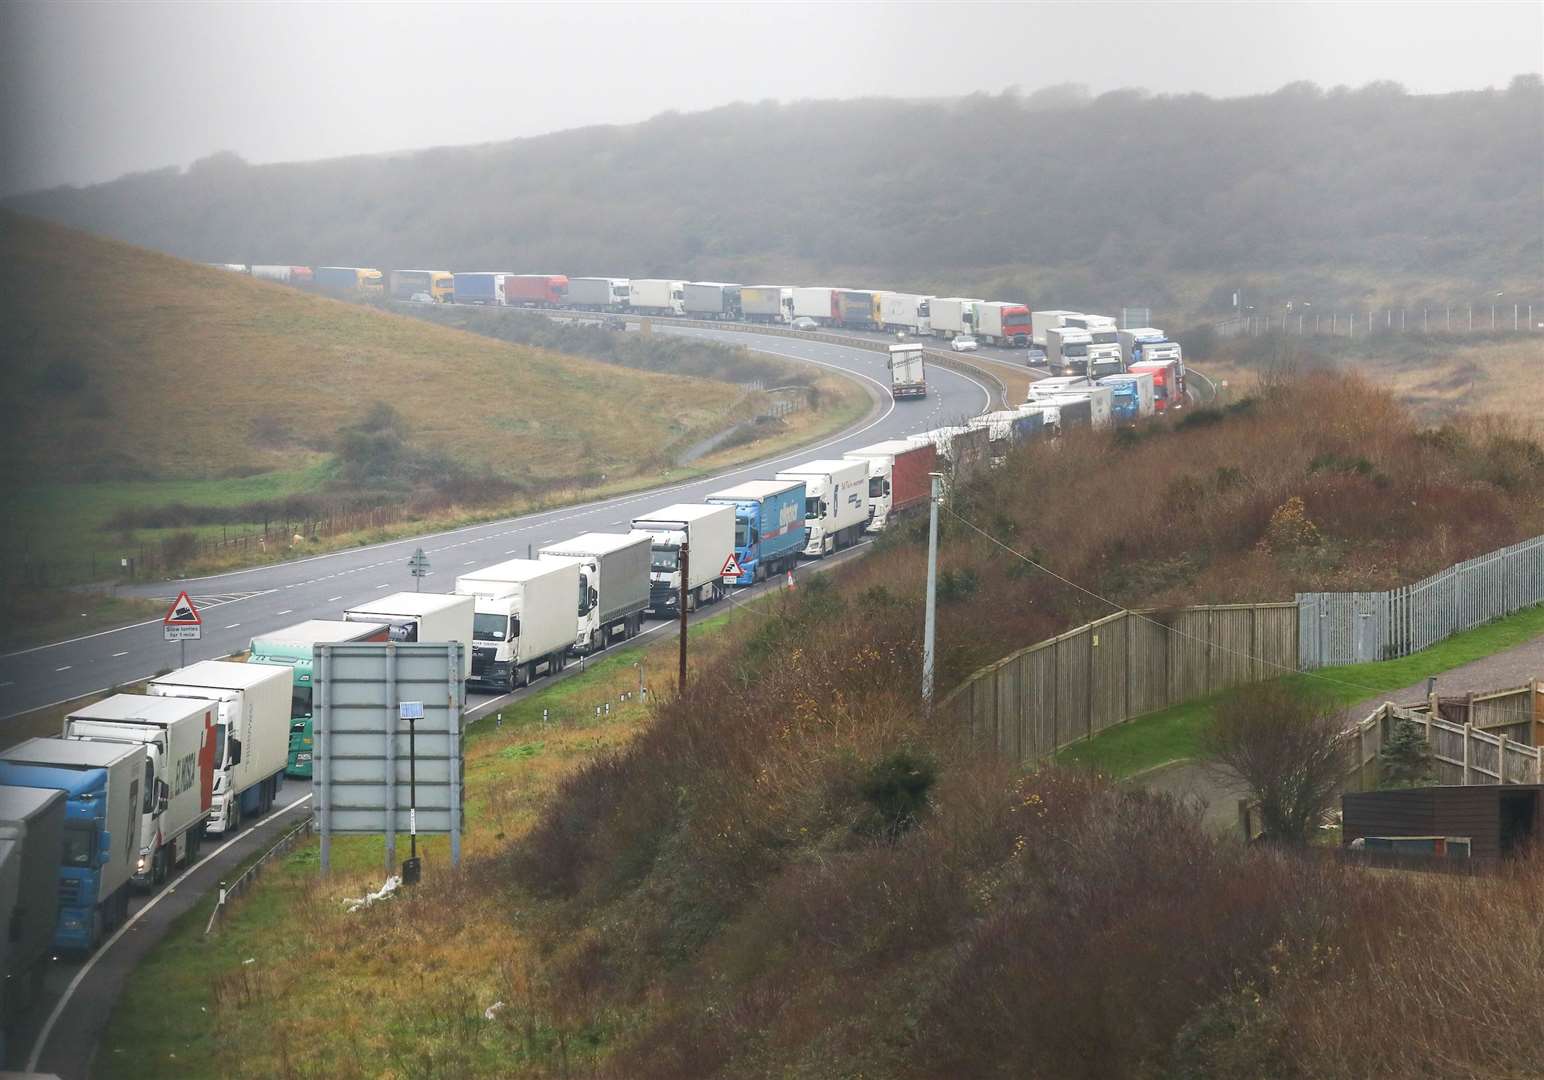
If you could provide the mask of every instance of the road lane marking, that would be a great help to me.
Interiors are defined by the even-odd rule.
[[[128,651],[123,651],[112,654],[112,658],[119,658],[128,655]]]
[[[385,583],[377,586],[376,585],[376,589],[384,589],[390,587],[390,583]]]
[[[293,609],[286,609],[275,613],[280,616],[289,614],[293,612]]]
[[[52,1030],[76,991],[99,960],[119,939],[164,898],[174,892],[176,885],[234,844],[245,838],[265,823],[276,820],[281,815],[311,800],[314,795],[308,794],[294,802],[270,812],[264,819],[226,842],[191,867],[186,867],[179,877],[166,885],[114,933],[87,961],[70,982],[39,1033],[26,1066],[27,1072],[35,1072]]]
[[[239,622],[225,626],[224,629],[231,629],[239,627],[241,625]]]
[[[66,666],[57,667],[54,672],[60,672],[67,671],[71,669],[72,665],[64,665]]]
[[[341,595],[337,596],[330,597],[324,602],[331,603],[342,599]]]

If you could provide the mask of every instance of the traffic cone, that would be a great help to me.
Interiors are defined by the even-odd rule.
[[[786,587],[788,590],[792,590],[796,588],[794,577],[792,570],[787,570]]]

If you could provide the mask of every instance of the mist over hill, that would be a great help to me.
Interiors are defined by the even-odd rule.
[[[1540,191],[1544,189],[1544,83],[1521,75],[1506,89],[1416,97],[1392,82],[1329,90],[1298,82],[1268,95],[1223,100],[1119,91],[1091,99],[1077,87],[939,101],[870,100],[740,104],[689,115],[668,113],[636,126],[588,128],[500,143],[306,163],[254,166],[229,153],[88,188],[60,188],[8,200],[17,209],[202,261],[402,266],[809,282],[840,274],[840,283],[939,290],[1014,286],[1095,295],[1118,289],[1162,300],[1179,277],[1334,267],[1475,282],[1537,281],[1544,254]]]

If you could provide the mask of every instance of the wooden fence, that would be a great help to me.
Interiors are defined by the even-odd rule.
[[[1544,782],[1544,748],[1510,737],[1505,730],[1494,732],[1481,730],[1472,723],[1458,723],[1439,717],[1429,703],[1405,706],[1385,703],[1346,734],[1354,741],[1356,766],[1364,789],[1376,781],[1368,778],[1369,771],[1375,772],[1377,759],[1395,721],[1414,723],[1423,734],[1431,750],[1436,784],[1457,785],[1512,783],[1535,784]],[[1495,698],[1533,694],[1536,684],[1487,696]]]
[[[1294,671],[1298,668],[1298,612],[1294,602],[1251,605],[1213,605],[1166,611],[1123,611],[1019,651],[975,673],[940,702],[941,710],[969,725],[979,742],[1022,761],[1040,758],[1129,719],[1220,690]]]

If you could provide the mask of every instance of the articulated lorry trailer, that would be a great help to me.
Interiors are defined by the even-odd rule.
[[[174,867],[191,861],[196,855],[212,805],[218,703],[208,699],[171,699],[120,693],[72,712],[63,719],[62,736],[67,740],[143,745],[146,753],[146,798],[139,822],[138,855],[132,874],[133,884],[145,890],[163,884]]]
[[[684,312],[689,317],[709,319],[738,320],[742,314],[741,296],[742,286],[734,283],[706,282],[686,282],[684,288]]]
[[[0,1039],[0,1067],[7,1061],[6,1049],[41,993],[58,919],[59,880],[66,816],[65,792],[50,788],[0,786],[0,926],[8,929],[0,938]]]
[[[428,295],[433,301],[442,303],[452,301],[454,297],[454,275],[448,270],[394,270],[389,272],[389,294],[393,299],[407,301],[419,294]]]
[[[628,310],[630,299],[630,281],[624,278],[590,277],[570,277],[568,281],[566,306],[579,309],[620,313]]]
[[[793,318],[793,288],[780,286],[744,286],[740,293],[742,313],[747,321],[774,324],[791,322]]]
[[[1032,327],[1031,344],[1048,350],[1049,346],[1047,332],[1052,329],[1058,329],[1066,326],[1069,318],[1080,319],[1082,314],[1075,311],[1056,309],[1053,310],[1037,311],[1031,312],[1031,321]]]
[[[736,512],[732,506],[699,504],[673,504],[634,519],[631,524],[634,530],[648,534],[651,538],[650,613],[661,616],[678,614],[682,586],[680,550],[683,543],[688,545],[688,577],[685,582],[687,610],[717,601],[723,594],[722,573],[734,551]]]
[[[890,345],[887,364],[891,377],[892,398],[896,400],[926,397],[927,391],[923,345],[916,343]]]
[[[949,297],[935,298],[930,301],[931,329],[935,337],[951,338],[957,335],[974,335],[976,328],[974,308],[983,301],[971,298]]]
[[[793,314],[795,318],[802,317],[813,318],[820,326],[831,326],[836,320],[838,315],[837,294],[844,290],[828,287],[794,287],[792,291],[793,297]]]
[[[526,560],[512,559],[462,575],[456,579],[457,595],[476,605],[472,631],[470,681],[508,691],[530,684],[539,673],[553,675],[564,668],[568,652],[574,644],[576,600],[579,594],[579,561],[571,559]]]
[[[313,281],[313,270],[306,266],[262,265],[253,265],[250,269],[251,276],[258,279],[299,286],[310,285]]]
[[[506,304],[505,282],[512,275],[504,272],[459,272],[453,275],[452,290],[455,303],[466,305],[502,306]]]
[[[801,480],[754,480],[708,495],[705,500],[708,504],[734,507],[735,520],[734,554],[739,575],[724,575],[724,583],[747,586],[793,569],[805,544],[805,483]]]
[[[964,482],[989,466],[991,458],[990,433],[987,429],[956,425],[941,428],[906,437],[906,441],[919,445],[930,444],[937,450],[938,463],[934,471],[943,471],[950,482]]]
[[[904,331],[924,336],[931,332],[930,311],[931,297],[904,293],[886,292],[879,294],[880,320],[883,329]]]
[[[318,643],[377,642],[388,640],[390,627],[383,622],[377,624],[343,621],[310,620],[251,639],[248,664],[270,665],[289,671],[290,695],[286,774],[308,780],[312,775],[313,749],[313,686],[314,648]]]
[[[471,674],[474,605],[471,596],[415,592],[400,592],[376,599],[343,612],[343,621],[373,624],[385,624],[388,628],[388,640],[402,642],[460,642],[463,646],[463,679]]]
[[[857,329],[874,329],[878,327],[875,318],[875,297],[871,291],[842,289],[834,291],[834,322],[843,327]]]
[[[578,623],[569,649],[580,656],[603,650],[614,642],[630,639],[638,633],[649,603],[652,542],[647,536],[595,532],[584,534],[538,550],[538,561],[563,559],[578,561]]]
[[[337,293],[381,294],[384,290],[384,276],[380,269],[356,267],[316,267],[312,281],[318,288]]]
[[[145,693],[158,697],[203,699],[216,702],[218,726],[215,732],[214,783],[210,815],[204,831],[209,835],[234,834],[245,820],[270,811],[283,784],[290,744],[291,673],[274,666],[224,661],[203,661],[149,681]]]
[[[631,311],[642,314],[666,316],[679,316],[684,314],[684,294],[685,282],[665,279],[630,279],[629,307]]]
[[[868,523],[868,468],[866,460],[818,459],[776,473],[777,480],[802,480],[806,486],[805,509],[806,542],[802,553],[808,557],[823,557],[849,546],[858,540]]]
[[[994,302],[979,302],[974,305],[976,333],[989,344],[1028,348],[1031,336],[1031,315],[1026,305],[998,301]]]
[[[35,738],[0,752],[0,785],[61,791],[66,799],[63,839],[52,883],[57,892],[58,912],[52,935],[54,949],[93,952],[105,934],[120,925],[127,916],[131,880],[138,857],[139,829],[147,781],[144,743],[90,742],[52,738]]]
[[[844,458],[864,461],[868,468],[868,522],[865,531],[878,532],[894,521],[926,505],[931,493],[931,474],[936,468],[936,448],[930,443],[916,444],[906,440],[889,440],[845,452]]]
[[[510,274],[505,277],[505,303],[511,306],[528,306],[544,308],[558,307],[566,303],[569,281],[566,275],[536,274]]]

